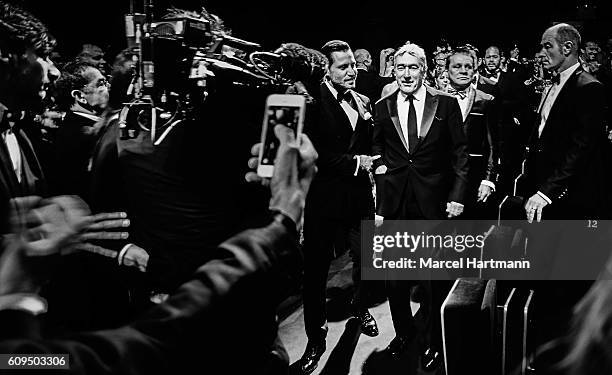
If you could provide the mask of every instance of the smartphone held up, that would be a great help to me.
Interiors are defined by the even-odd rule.
[[[274,163],[279,145],[279,142],[274,133],[274,127],[277,125],[287,126],[293,130],[297,140],[302,132],[304,120],[306,100],[304,96],[300,95],[284,95],[274,94],[267,98],[262,129],[261,141],[262,147],[260,148],[259,161],[257,172],[260,177],[272,177],[274,170]]]

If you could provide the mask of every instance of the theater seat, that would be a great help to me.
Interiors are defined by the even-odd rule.
[[[445,367],[447,375],[478,374],[489,375],[495,373],[495,353],[494,344],[496,297],[496,280],[466,279],[457,279],[441,308],[443,344],[445,357]]]

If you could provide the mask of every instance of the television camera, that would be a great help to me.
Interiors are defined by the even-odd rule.
[[[240,86],[259,89],[269,93],[282,93],[297,80],[295,67],[296,63],[295,57],[283,53],[263,51],[261,45],[231,36],[219,18],[209,13],[203,8],[198,12],[188,11],[172,8],[161,18],[155,18],[153,0],[144,0],[143,13],[134,12],[134,4],[132,0],[129,14],[125,16],[126,34],[129,46],[137,52],[133,67],[132,81],[128,89],[129,102],[125,104],[120,114],[119,123],[121,139],[135,138],[141,130],[150,132],[152,143],[157,146],[172,129],[183,121],[195,119],[199,107],[220,90]]]

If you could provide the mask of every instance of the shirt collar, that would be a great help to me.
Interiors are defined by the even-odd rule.
[[[98,120],[99,122],[101,118],[98,116],[91,114],[81,112],[73,111],[74,114],[79,115],[81,116],[97,122]]]
[[[578,68],[580,65],[578,62],[576,63],[570,67],[559,73],[560,75],[560,85],[564,85],[565,83],[570,77]]]
[[[1,103],[0,104],[0,121],[1,123],[4,118],[5,114],[7,113],[8,107],[7,107]]]
[[[330,91],[334,97],[335,98],[337,99],[338,97],[338,91],[334,88],[329,79],[326,78],[324,81]]]
[[[424,84],[422,84],[412,95],[418,102],[424,101],[426,94],[426,89]],[[399,97],[400,97],[404,100],[406,100],[407,95],[400,90],[398,88],[399,92]]]

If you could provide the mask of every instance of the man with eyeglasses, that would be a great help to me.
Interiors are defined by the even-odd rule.
[[[56,98],[59,109],[66,112],[63,122],[57,132],[54,148],[56,165],[52,174],[51,187],[54,194],[70,194],[79,195],[87,201],[89,196],[89,161],[98,138],[97,129],[93,126],[100,120],[99,116],[107,106],[109,97],[109,88],[108,81],[98,68],[83,63],[71,63],[66,66],[64,74],[57,82],[58,94]]]
[[[447,94],[423,85],[427,69],[427,62],[424,50],[416,44],[407,43],[395,53],[394,72],[398,88],[376,103],[376,115],[373,138],[373,157],[381,155],[374,163],[377,188],[377,220],[437,220],[459,216],[463,210],[464,195],[467,184],[468,164],[467,143],[462,128],[462,115],[458,102]],[[410,306],[410,289],[414,283],[390,278],[388,282],[389,303],[396,336],[387,349],[393,358],[402,354],[416,335],[416,329]],[[440,335],[439,318],[431,317],[431,347],[423,356],[423,365],[426,370],[432,369],[441,363]],[[432,296],[441,295],[432,290]],[[432,306],[440,306],[434,300]],[[437,287],[437,283],[432,283],[432,287]]]

